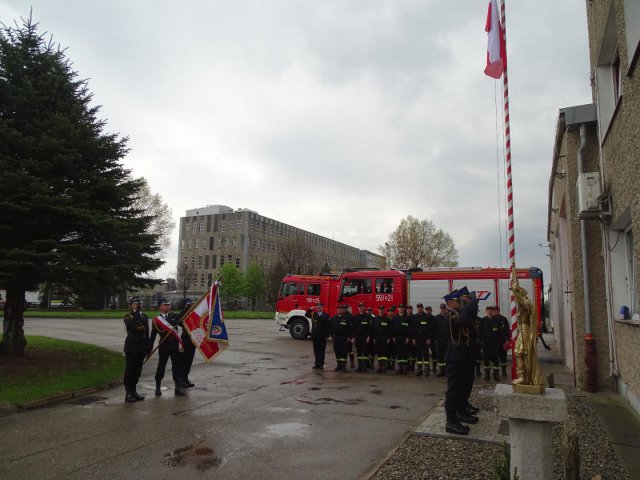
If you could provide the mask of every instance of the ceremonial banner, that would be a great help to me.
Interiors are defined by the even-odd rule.
[[[200,352],[206,362],[210,362],[212,360],[228,346],[228,338],[218,293],[219,285],[216,281],[207,293],[201,297],[185,315],[183,322],[184,328],[188,332],[193,343]]]

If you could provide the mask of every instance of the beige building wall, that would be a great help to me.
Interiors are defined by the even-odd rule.
[[[597,382],[600,390],[614,390],[615,383],[609,374],[609,329],[600,220],[596,218],[585,220],[589,296],[585,296],[583,275],[581,225],[577,187],[578,175],[577,157],[581,142],[579,123],[573,118],[565,119],[565,110],[561,110],[557,127],[554,166],[550,181],[551,195],[549,230],[549,241],[551,249],[552,281],[555,285],[554,308],[561,320],[558,335],[567,366],[575,372],[576,383],[579,388],[586,389],[585,338],[587,332],[585,301],[589,304],[591,323],[591,333],[595,339],[597,355]],[[586,147],[583,153],[583,172],[599,171],[597,124],[592,121],[586,124]],[[568,112],[566,116],[573,117],[572,112]]]
[[[638,308],[640,249],[640,87],[638,64],[640,33],[640,3],[636,0],[609,0],[605,1],[587,1],[589,40],[593,83],[593,96],[598,105],[599,135],[601,150],[600,159],[604,187],[611,195],[611,215],[603,227],[603,235],[607,244],[607,270],[611,308],[614,325],[612,340],[615,346],[615,355],[612,367],[617,376],[620,392],[640,411],[640,312]],[[630,319],[621,319],[620,308],[624,305],[630,309]]]

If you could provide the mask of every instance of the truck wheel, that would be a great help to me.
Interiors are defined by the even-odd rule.
[[[308,321],[304,318],[294,318],[291,322],[289,326],[289,331],[291,336],[295,339],[299,340],[303,340],[307,338],[309,334],[309,328]]]

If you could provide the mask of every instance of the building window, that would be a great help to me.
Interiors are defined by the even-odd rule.
[[[192,246],[192,242],[190,238],[188,241],[188,250],[191,250]]]
[[[189,234],[189,225],[187,221],[185,219],[184,225],[185,223],[185,233]]]
[[[622,79],[620,63],[620,58],[618,50],[616,50],[613,60],[611,64],[611,76],[613,84],[613,94],[614,104],[617,104],[622,94]]]
[[[205,286],[205,274],[201,274],[201,280],[200,284],[201,288],[204,288]]]
[[[216,269],[217,267],[216,262],[217,264],[217,255],[212,255],[211,266],[212,269]]]
[[[207,269],[209,268],[209,255],[206,255],[205,258],[204,268]]]
[[[220,265],[221,269],[223,267],[225,262],[224,255],[220,255]]]
[[[228,263],[232,263],[233,262],[233,258],[232,255],[228,255],[227,257],[227,261]]]
[[[195,266],[195,256],[191,256],[190,259],[190,263],[192,267]]]
[[[237,269],[238,268],[240,268],[240,258],[238,257],[236,257],[235,261]]]
[[[184,251],[185,249],[185,242],[183,239],[181,242],[181,250]]]
[[[213,250],[214,246],[214,239],[215,238],[211,237],[209,239],[209,250]]]
[[[204,222],[201,222],[200,225],[199,229],[200,233],[203,233],[204,232],[204,228],[205,226]]]
[[[625,232],[626,250],[627,276],[629,299],[631,314],[636,316],[640,313],[638,303],[638,297],[635,278],[637,270],[636,257],[634,253],[633,240],[633,231],[630,229]]]
[[[195,234],[197,229],[197,224],[195,221],[192,225],[192,233]]]
[[[202,268],[203,258],[201,255],[199,256],[198,257],[198,268]]]

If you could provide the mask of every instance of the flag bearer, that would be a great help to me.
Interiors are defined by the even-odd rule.
[[[416,359],[416,363],[417,367],[416,372],[416,376],[420,376],[422,375],[429,376],[429,346],[431,343],[431,330],[432,326],[429,318],[425,312],[422,303],[417,303],[417,312],[413,317],[413,341]]]
[[[494,315],[494,311],[492,306],[486,307],[486,315],[480,320],[480,334],[482,346],[482,352],[484,364],[485,380],[490,380],[490,369],[493,369],[493,379],[500,382],[499,369],[499,351],[502,347],[504,343],[503,329],[499,318]]]
[[[337,365],[334,371],[346,371],[346,366],[347,360],[350,330],[351,330],[350,319],[346,314],[346,305],[342,304],[337,307],[337,314],[331,318],[331,332],[333,339],[333,346],[336,358]]]
[[[411,324],[405,312],[405,305],[398,305],[398,315],[392,320],[393,336],[393,343],[395,347],[396,359],[398,366],[395,374],[407,374],[409,347],[409,343],[412,336],[411,330]]]
[[[366,372],[369,360],[369,349],[371,342],[371,315],[366,312],[366,305],[361,301],[358,305],[358,314],[352,319],[352,337],[355,343],[357,355],[358,365],[357,372]]]
[[[140,376],[145,356],[148,350],[149,334],[149,324],[148,317],[142,312],[140,299],[137,297],[130,298],[130,311],[125,315],[124,320],[127,335],[124,346],[125,358],[124,384],[126,392],[125,401],[128,402],[143,401],[145,397],[138,394],[136,387]]]
[[[386,373],[388,358],[388,348],[391,341],[391,322],[388,316],[385,312],[384,306],[381,304],[378,308],[378,314],[373,321],[372,335],[378,362],[377,373]]]
[[[182,340],[177,332],[179,321],[179,317],[174,313],[170,311],[170,302],[165,299],[161,299],[159,303],[160,314],[154,318],[152,322],[152,326],[148,349],[150,355],[157,334],[160,337],[158,350],[159,354],[158,364],[155,376],[156,386],[155,395],[158,396],[162,394],[161,389],[161,382],[165,374],[166,364],[171,357],[172,371],[172,375],[175,385],[175,396],[181,396],[186,395],[182,386],[184,379],[181,354],[184,350]]]
[[[323,369],[325,360],[326,343],[331,330],[331,320],[324,310],[323,303],[318,303],[316,309],[312,314],[312,330],[311,334],[313,343],[315,362],[313,369]]]
[[[184,348],[182,355],[182,363],[184,374],[184,382],[183,386],[186,388],[194,387],[194,384],[189,380],[189,375],[194,358],[196,349],[184,325],[185,316],[190,309],[194,305],[194,300],[188,297],[183,301],[183,309],[179,314],[182,331],[181,337]]]

